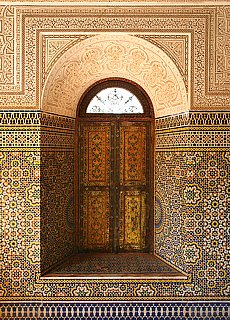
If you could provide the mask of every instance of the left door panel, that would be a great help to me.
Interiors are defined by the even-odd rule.
[[[79,205],[79,251],[97,251],[112,252],[111,225],[111,179],[112,155],[111,144],[112,146],[112,136],[111,123],[96,124],[88,123],[81,123],[79,129],[79,149],[80,153],[79,162],[79,184],[80,190]]]

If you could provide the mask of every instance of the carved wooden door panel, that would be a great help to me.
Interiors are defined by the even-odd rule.
[[[112,155],[111,153],[112,137],[111,123],[96,124],[88,123],[81,123],[79,135],[80,139],[79,144],[80,148],[79,167],[80,186],[79,191],[79,245],[80,251],[88,251],[99,250],[107,252],[112,250],[111,219],[111,199],[110,199]]]
[[[147,151],[147,147],[150,137],[150,124],[147,122],[134,122],[114,120],[112,121],[98,123],[86,122],[81,122],[79,135],[80,139],[79,146],[80,153],[79,168],[79,250],[81,251],[125,252],[136,251],[148,251],[148,243],[147,239],[150,204],[150,158],[151,152]]]
[[[147,210],[149,213],[149,197],[148,193],[150,188],[149,183],[149,160],[147,156],[147,141],[149,136],[148,131],[149,128],[147,123],[138,123],[122,122],[119,127],[120,134],[119,139],[119,159],[120,163],[119,174],[120,178],[119,185],[119,243],[119,251],[134,251],[132,250],[145,251],[147,248],[147,223],[148,219]]]

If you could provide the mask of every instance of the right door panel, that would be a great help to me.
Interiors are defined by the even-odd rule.
[[[146,249],[146,192],[140,191],[120,191],[120,209],[121,207],[119,226],[119,247],[121,251],[134,251],[132,250],[145,251]]]
[[[146,153],[147,147],[147,142],[149,138],[149,127],[148,123],[126,122],[120,122],[120,150],[119,154],[120,160],[120,184],[119,188],[120,192],[120,208],[119,231],[119,251],[147,251],[148,244],[146,235],[147,231],[147,221],[148,217],[147,210],[149,199],[149,161]]]

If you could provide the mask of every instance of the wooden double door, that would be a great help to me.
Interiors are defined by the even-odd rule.
[[[152,160],[151,139],[151,121],[129,121],[117,118],[104,121],[79,121],[79,184],[78,188],[79,192],[78,203],[79,210],[78,229],[78,246],[80,252],[90,252],[94,251],[109,252],[147,252],[150,250],[151,218],[151,177],[151,164]]]

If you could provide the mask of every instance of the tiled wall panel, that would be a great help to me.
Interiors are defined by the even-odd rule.
[[[74,196],[73,192],[74,184],[74,158],[73,151],[41,150],[41,213],[40,217],[41,221],[41,264],[42,272],[46,270],[56,263],[72,254],[74,250]]]
[[[0,114],[0,133],[1,139],[0,162],[0,194],[1,198],[0,225],[0,297],[7,296],[28,296],[33,290],[36,276],[40,271],[40,168],[40,151],[39,112],[6,112]]]
[[[230,293],[228,284],[229,278],[229,243],[227,231],[229,218],[230,206],[229,198],[230,184],[230,179],[229,174],[230,170],[229,151],[167,151],[157,153],[156,159],[157,165],[156,186],[156,252],[167,260],[176,265],[192,276],[192,283],[189,290],[195,295],[210,296],[223,296]]]
[[[58,262],[59,262],[73,253],[75,245],[74,222],[75,224],[74,209],[74,119],[56,116],[44,113],[41,116],[41,139],[40,143],[41,151],[41,176],[40,180],[41,186],[41,194],[40,203],[41,213],[40,217],[41,223],[41,271],[42,273]]]
[[[156,144],[156,213],[155,220],[156,242],[155,247],[157,253],[166,260],[189,274],[189,279],[185,281],[166,281],[107,280],[102,283],[98,280],[75,281],[61,280],[57,281],[41,279],[40,269],[45,270],[71,253],[74,247],[73,210],[73,149],[74,121],[66,118],[31,113],[30,118],[26,112],[24,117],[29,125],[23,127],[24,131],[31,132],[29,143],[25,140],[24,145],[17,148],[5,144],[1,159],[2,163],[3,199],[2,234],[3,262],[1,290],[3,297],[12,299],[14,294],[20,297],[62,297],[74,299],[99,299],[116,297],[116,299],[142,299],[146,297],[153,299],[180,297],[206,298],[217,297],[225,299],[229,294],[228,274],[229,260],[229,244],[227,240],[227,226],[229,206],[229,149],[225,146],[221,149],[213,143],[212,149],[200,144],[195,147],[190,144],[185,150],[176,140],[165,150],[161,145]],[[194,114],[175,117],[157,120],[157,132],[156,141],[166,133],[180,130],[180,123],[184,126],[187,120],[188,131],[194,130]],[[3,126],[4,134],[9,137],[23,128],[17,119],[12,127],[12,120],[21,118],[8,113],[1,118],[10,120]],[[222,131],[221,137],[230,135],[226,125],[227,114],[219,122],[217,128],[213,127],[211,132]],[[203,115],[203,127],[197,125],[201,134],[208,127]],[[34,135],[36,132],[41,148],[35,149]],[[56,132],[62,132],[62,139],[56,140]],[[36,119],[40,119],[41,127],[39,127]],[[19,285],[18,279],[26,285]],[[171,129],[167,129],[170,121]],[[218,144],[223,142],[218,139]]]
[[[37,274],[40,270],[40,213],[39,160],[39,151],[20,151],[11,152],[0,152],[1,176],[1,189],[0,232],[0,254],[1,258],[0,279],[0,297],[5,295],[14,296],[26,296],[30,294]]]
[[[229,296],[229,254],[230,246],[228,232],[228,226],[230,207],[230,175],[230,138],[229,113],[203,113],[194,113],[159,119],[156,122],[156,158],[155,177],[156,193],[155,236],[156,242],[155,246],[157,254],[176,265],[192,277],[192,283],[184,290],[198,296]],[[186,138],[190,135],[191,139]]]
[[[223,112],[215,125],[210,126],[210,117],[200,113],[191,113],[170,118],[158,119],[156,123],[156,151],[155,184],[156,195],[155,224],[156,254],[188,274],[187,280],[113,279],[102,280],[98,279],[43,279],[40,273],[72,252],[74,247],[73,206],[74,121],[69,118],[59,117],[33,112],[28,113],[6,112],[1,116],[2,122],[1,131],[6,138],[0,156],[1,166],[1,191],[2,195],[1,230],[1,273],[0,282],[1,310],[3,319],[22,318],[28,314],[32,319],[34,314],[43,319],[53,312],[58,317],[62,312],[66,318],[75,313],[92,311],[88,317],[105,317],[103,309],[106,300],[109,312],[115,312],[119,315],[130,316],[132,308],[140,311],[134,311],[147,317],[157,316],[157,311],[166,316],[165,312],[180,312],[187,320],[187,311],[192,320],[194,311],[199,319],[205,315],[201,312],[207,312],[207,319],[224,319],[229,312],[228,305],[223,300],[228,300],[230,287],[229,282],[229,243],[227,229],[230,208],[229,185],[230,160],[229,153],[229,115]],[[205,132],[222,132],[218,139],[213,141],[211,146],[196,136],[197,144],[181,145],[172,133],[188,134],[192,131],[201,135]],[[139,303],[126,305],[121,308],[112,304],[113,300],[128,301],[149,301],[149,305],[144,306]],[[11,139],[18,132],[26,132],[30,139],[22,138],[18,144],[11,145]],[[159,142],[158,138],[162,139],[170,133],[173,140],[168,146]],[[67,301],[59,304],[38,302],[24,304],[24,301],[48,301]],[[89,302],[83,306],[80,301],[102,301],[95,309]],[[173,301],[163,308],[161,299]],[[173,302],[178,299],[189,301],[191,303]],[[69,304],[68,300],[75,301],[77,305]],[[22,301],[17,305],[13,305],[13,301]],[[202,305],[201,300],[211,300]],[[213,301],[222,300],[218,305]],[[57,138],[57,132],[61,135],[61,139]],[[26,119],[23,125],[21,118]]]

